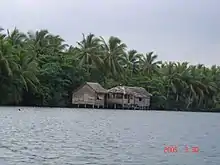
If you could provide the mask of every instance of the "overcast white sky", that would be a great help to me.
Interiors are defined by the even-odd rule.
[[[155,51],[159,56],[159,60],[174,61],[188,61],[194,64],[199,63],[203,63],[209,65],[215,64],[220,65],[220,0],[0,0],[0,26],[10,29],[16,27],[24,31],[42,29],[47,29],[52,33],[61,35],[68,43],[75,45],[82,37],[81,33],[93,33],[98,36],[102,36],[107,37],[112,36],[116,36],[126,43],[130,49],[135,49],[141,52]]]

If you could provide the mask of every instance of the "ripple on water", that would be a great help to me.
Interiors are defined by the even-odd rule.
[[[159,112],[123,111],[89,110],[56,109],[48,108],[33,108],[23,109],[22,113],[16,111],[12,108],[1,108],[0,119],[0,165],[4,165],[1,161],[11,164],[22,165],[34,165],[43,164],[52,165],[56,164],[69,165],[91,164],[104,165],[144,165],[148,164],[169,165],[192,165],[197,164],[204,165],[208,164],[213,165],[220,161],[220,145],[218,142],[220,138],[218,131],[220,129],[219,118],[219,114],[191,113]],[[199,154],[179,152],[174,154],[165,154],[163,148],[167,145],[178,145],[182,149],[184,145],[197,145],[201,150]]]

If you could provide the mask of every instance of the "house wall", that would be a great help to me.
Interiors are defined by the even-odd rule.
[[[125,104],[130,105],[134,104],[134,97],[133,97],[129,99],[124,97],[125,98],[113,98],[111,97],[107,99],[107,103],[110,104],[122,104],[120,105]]]
[[[150,98],[149,97],[147,98],[141,98],[141,100],[140,102],[139,97],[135,97],[135,104],[139,106],[145,106],[149,107],[150,105]]]
[[[109,103],[107,104],[122,104],[123,100],[122,102],[122,99],[114,98],[108,98],[107,102]]]
[[[135,103],[133,104],[140,106],[144,106],[145,102],[145,99],[143,98],[142,97],[140,102],[139,97],[135,97]]]
[[[104,106],[105,100],[105,94],[99,93],[95,95],[100,99],[96,99],[95,101],[95,105],[99,105]]]
[[[145,106],[149,107],[150,105],[150,97],[146,98],[145,99]]]
[[[72,104],[82,104],[99,105],[104,106],[104,94],[97,94],[91,87],[86,84],[84,86],[77,91],[73,93],[72,98]]]

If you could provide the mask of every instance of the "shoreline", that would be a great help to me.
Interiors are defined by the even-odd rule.
[[[38,106],[22,105],[0,105],[0,107],[12,107],[16,108],[17,106],[17,108],[21,107],[26,108],[26,107],[37,108],[60,108],[77,109],[90,109],[107,110],[119,110],[124,111],[122,110],[127,111],[157,111],[161,112],[159,111],[170,112],[193,112],[210,113],[220,113],[220,109],[212,109],[208,110],[198,109],[192,109],[188,110],[178,109],[145,109],[143,110],[139,109],[133,110],[135,109],[121,109],[123,108],[119,109],[118,107],[118,109],[102,108],[81,108],[69,106]]]

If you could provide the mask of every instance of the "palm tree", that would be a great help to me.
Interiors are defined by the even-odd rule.
[[[36,62],[35,56],[28,54],[27,55],[28,51],[22,50],[21,49],[18,53],[18,58],[19,58],[17,62],[19,65],[18,69],[15,76],[16,76],[16,80],[17,78],[19,82],[20,81],[22,87],[23,84],[24,89],[28,91],[29,89],[33,89],[36,90],[36,84],[40,83],[39,82],[39,81],[36,75],[37,75],[39,70],[37,60]]]
[[[83,36],[83,40],[79,42],[77,42],[78,46],[77,58],[79,59],[79,63],[81,66],[84,65],[95,65],[95,67],[99,67],[102,63],[102,61],[100,56],[99,45],[99,41],[101,41],[97,38],[96,38],[94,34],[90,34],[85,37],[84,33]]]
[[[22,101],[22,96],[24,91],[28,91],[31,90],[32,92],[37,91],[37,87],[36,86],[39,82],[39,81],[36,75],[37,75],[38,70],[37,63],[34,57],[28,54],[27,54],[26,50],[25,50],[19,49],[21,50],[17,50],[16,59],[16,64],[17,64],[16,68],[14,67],[13,71],[13,75],[8,82],[11,87],[8,92],[9,92],[8,96],[10,101],[9,102],[18,104],[18,103]]]
[[[150,76],[155,73],[155,74],[159,74],[159,64],[161,64],[161,61],[156,61],[156,60],[158,56],[153,54],[155,53],[153,52],[148,52],[150,53],[146,53],[145,56],[144,55],[141,59],[142,71]]]
[[[50,52],[49,48],[51,45],[49,44],[49,40],[48,40],[50,36],[49,32],[47,31],[49,30],[39,30],[41,31],[32,32],[30,31],[28,32],[26,42],[27,42],[26,46],[29,48],[26,48],[32,51],[32,53],[35,53],[37,57],[39,57],[43,55],[46,55],[51,54],[51,50]]]
[[[124,68],[128,71],[126,72],[130,72],[130,75],[128,76],[132,76],[132,73],[137,73],[140,68],[140,59],[141,59],[143,55],[142,54],[138,54],[136,50],[129,50],[124,56]]]
[[[12,44],[10,45],[17,46],[23,46],[25,43],[24,42],[27,38],[26,34],[22,33],[16,28],[10,32],[11,31],[7,30],[7,40]]]
[[[109,72],[114,76],[121,76],[122,71],[123,71],[122,67],[124,54],[127,47],[126,44],[122,43],[122,42],[119,38],[111,36],[108,41],[107,43],[102,36],[101,38],[100,36],[101,40],[101,48],[104,60],[104,65]]]
[[[3,78],[3,75],[11,76],[12,74],[12,69],[10,65],[10,62],[12,62],[12,49],[13,49],[11,45],[7,42],[4,40],[0,40],[0,68],[1,78]],[[15,65],[16,67],[16,64]]]

